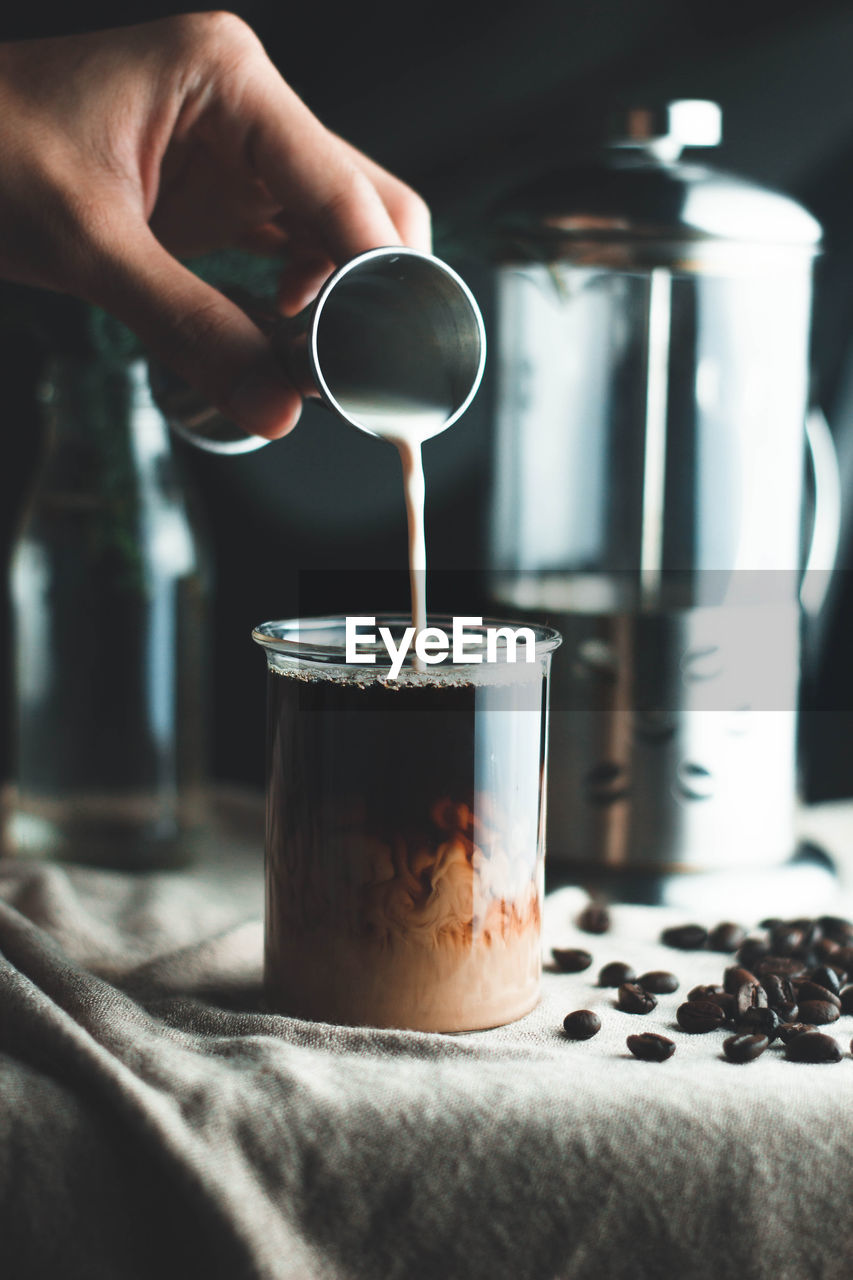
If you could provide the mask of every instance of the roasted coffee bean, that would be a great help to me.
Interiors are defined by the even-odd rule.
[[[635,970],[627,963],[615,961],[604,965],[598,974],[598,986],[603,987],[619,987],[626,983],[634,982],[636,978]]]
[[[798,1035],[816,1030],[812,1024],[798,1022],[796,1023],[783,1024],[779,1029],[779,1039],[786,1044]]]
[[[769,1043],[768,1037],[760,1034],[737,1033],[723,1041],[723,1052],[728,1060],[735,1063],[744,1063],[753,1060],[765,1051]]]
[[[756,1034],[766,1037],[770,1044],[777,1038],[782,1022],[777,1012],[769,1008],[753,1008],[746,1011],[742,1016],[737,1019],[736,1028],[738,1032],[748,1034]]]
[[[687,996],[687,1001],[709,998],[713,996],[723,994],[726,989],[718,984],[700,984],[690,990]]]
[[[809,980],[805,980],[797,985],[797,999],[800,1004],[811,1001],[821,1001],[836,1005],[840,1010],[841,1006],[840,998],[832,991]]]
[[[626,983],[619,988],[616,1007],[623,1012],[635,1014],[649,1014],[657,1005],[657,1000],[652,994],[644,990],[638,983]]]
[[[841,985],[837,971],[828,965],[822,965],[813,969],[808,976],[810,981],[827,990],[836,996],[840,993]]]
[[[815,945],[815,952],[819,959],[822,963],[831,962],[833,957],[837,956],[842,949],[840,944],[829,938],[823,938]]]
[[[803,933],[798,929],[792,928],[786,923],[777,926],[771,931],[770,942],[772,954],[777,956],[792,957],[803,945]]]
[[[833,968],[842,971],[847,974],[853,976],[853,946],[847,946],[840,949],[833,957],[831,963]]]
[[[845,918],[830,916],[820,916],[817,922],[823,931],[824,937],[843,946],[853,945],[853,921]]]
[[[680,984],[678,977],[669,971],[650,971],[640,976],[637,980],[639,985],[645,990],[654,994],[668,994],[677,990]]]
[[[581,912],[576,921],[577,928],[588,933],[600,935],[609,931],[611,923],[610,913],[606,906],[596,903],[589,903]]]
[[[773,973],[779,976],[793,978],[804,976],[808,966],[802,959],[790,956],[780,956],[776,954],[766,956],[759,960],[755,968],[756,975],[760,978],[769,973]]]
[[[672,1040],[662,1035],[655,1033],[642,1033],[628,1036],[626,1041],[628,1049],[636,1058],[646,1061],[661,1062],[666,1060],[674,1054],[676,1046]]]
[[[736,1018],[737,1011],[736,998],[728,993],[712,993],[705,998],[712,1003],[716,1004],[722,1009],[724,1016],[726,1022],[733,1024]]]
[[[706,946],[711,950],[726,953],[736,951],[744,942],[746,938],[746,932],[741,925],[730,922],[722,922],[711,930],[708,936]]]
[[[840,1061],[842,1056],[839,1046],[833,1038],[825,1034],[813,1031],[798,1035],[789,1041],[786,1047],[785,1055],[787,1059],[794,1062],[809,1063],[832,1063]]]
[[[771,931],[771,950],[776,955],[804,957],[812,952],[822,936],[821,928],[814,920],[800,918],[785,922]]]
[[[702,926],[694,924],[687,924],[664,929],[661,935],[661,941],[669,947],[682,950],[697,950],[703,947],[708,937],[707,930]]]
[[[758,978],[753,972],[741,966],[731,966],[724,969],[724,990],[730,994],[736,995],[740,987],[746,983],[758,983]]]
[[[686,1002],[679,1006],[676,1015],[679,1026],[685,1031],[691,1034],[705,1033],[716,1029],[721,1026],[725,1018],[724,1013],[720,1006],[707,1000],[696,1000]]]
[[[601,1022],[598,1016],[593,1011],[582,1009],[567,1014],[563,1022],[563,1028],[567,1037],[573,1040],[587,1040],[597,1034],[601,1028]]]
[[[780,917],[768,917],[760,921],[759,926],[761,929],[771,930],[778,926],[782,925],[784,922]]]
[[[750,1008],[757,1008],[768,1007],[768,999],[766,991],[756,979],[755,981],[745,982],[739,986],[735,996],[735,1017],[740,1019]]]
[[[796,1008],[796,996],[791,980],[774,974],[765,974],[760,982],[767,994],[769,1008],[775,1009],[783,1016],[783,1020],[787,1019],[789,1010]]]
[[[770,954],[769,944],[765,938],[749,937],[738,950],[736,957],[738,964],[749,970],[753,971],[761,959]]]
[[[817,1026],[830,1024],[838,1019],[840,1015],[840,1007],[826,1000],[808,1000],[799,1004],[799,1015],[802,1020]]]
[[[811,917],[797,917],[786,922],[793,928],[799,929],[809,940],[810,944],[817,940],[823,936],[823,930],[819,920]]]
[[[736,1011],[735,997],[722,990],[719,986],[712,985],[700,986],[692,988],[687,997],[688,1002],[706,1000],[719,1005],[727,1019],[733,1018]]]
[[[588,952],[581,949],[572,949],[552,948],[552,956],[556,965],[562,972],[571,973],[582,972],[591,966],[594,957]]]
[[[853,1014],[853,984],[848,984],[842,988],[840,993],[841,1009],[844,1014]]]

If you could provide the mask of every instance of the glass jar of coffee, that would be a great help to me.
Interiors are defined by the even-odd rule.
[[[469,628],[464,660],[426,664],[409,654],[393,680],[385,651],[347,661],[344,618],[266,622],[253,633],[266,652],[268,671],[265,982],[270,1007],[287,1014],[326,1022],[457,1033],[500,1025],[529,1013],[539,999],[548,685],[551,653],[561,641],[556,632],[535,625],[524,642],[486,644],[488,628],[513,630],[513,624],[488,622]],[[400,641],[409,619],[377,618]],[[451,631],[452,619],[430,618],[430,624]]]

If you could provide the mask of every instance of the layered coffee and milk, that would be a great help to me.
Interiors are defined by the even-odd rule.
[[[443,680],[408,669],[395,684],[331,673],[271,674],[269,685],[266,974],[270,1002],[283,1012],[324,1021],[437,1031],[461,1031],[498,1025],[528,1013],[539,996],[542,877],[541,800],[543,685],[541,674],[518,683],[468,682],[456,671]]]

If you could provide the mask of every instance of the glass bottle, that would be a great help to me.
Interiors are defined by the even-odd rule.
[[[205,755],[206,612],[211,575],[202,533],[173,456],[167,424],[151,399],[145,361],[64,356],[51,363],[39,393],[46,415],[46,448],[12,551],[10,576],[13,666],[13,779],[5,805],[4,846],[12,854],[123,868],[167,867],[189,861],[202,826]]]

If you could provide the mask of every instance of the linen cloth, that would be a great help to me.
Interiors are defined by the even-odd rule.
[[[262,852],[258,839],[214,841],[213,856],[187,871],[142,874],[0,860],[0,1272],[5,1280],[196,1280],[434,1280],[657,1280],[846,1278],[853,1258],[853,1065],[849,1051],[853,1016],[828,1027],[846,1053],[838,1065],[806,1066],[786,1062],[777,1046],[744,1067],[723,1060],[720,1033],[688,1037],[676,1028],[674,1011],[693,984],[719,980],[727,957],[709,952],[678,953],[658,944],[663,926],[686,921],[683,911],[617,906],[608,935],[581,934],[573,923],[586,895],[567,888],[546,900],[545,946],[583,946],[595,956],[592,968],[576,976],[545,972],[541,1005],[514,1026],[469,1035],[445,1036],[309,1024],[262,1010]],[[677,972],[682,987],[642,1018],[614,1009],[615,992],[595,986],[598,969],[610,959]],[[628,1033],[658,1030],[678,1041],[675,1056],[663,1065],[635,1061],[624,1046]],[[592,1041],[572,1044],[561,1033],[563,1015],[581,1006],[599,1011],[604,1028]]]

